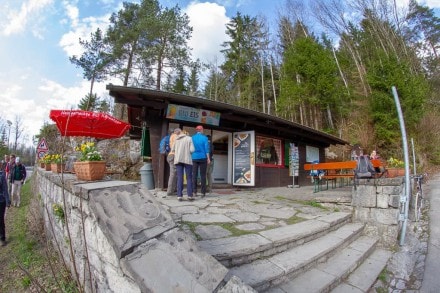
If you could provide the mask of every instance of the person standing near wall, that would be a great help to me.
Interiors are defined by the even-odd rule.
[[[9,168],[9,181],[11,184],[11,197],[12,205],[16,207],[19,207],[21,202],[21,188],[26,178],[26,170],[23,164],[21,164],[20,159],[19,157],[15,157],[15,155],[11,155],[11,161],[12,161]]]
[[[174,154],[174,163],[176,168],[177,182],[177,197],[180,202],[183,198],[183,187],[184,175],[186,175],[187,183],[187,196],[190,201],[194,200],[193,194],[192,181],[192,160],[191,155],[195,150],[193,142],[191,137],[181,131],[180,128],[176,128],[175,132],[177,135],[172,151]]]
[[[11,156],[5,154],[4,159],[5,161],[3,166],[2,169],[4,172],[5,177],[7,182],[8,188],[8,194],[11,194],[11,185],[8,179],[9,177],[9,167],[11,160]]]
[[[4,163],[0,163],[1,164],[0,173],[0,244],[1,246],[5,246],[7,244],[6,239],[5,218],[6,208],[10,208],[10,199],[9,197],[7,181],[5,176],[4,167]]]
[[[5,171],[10,159],[10,156],[6,154],[4,156],[4,161],[2,163],[1,171],[5,172]]]
[[[203,127],[200,125],[196,127],[196,132],[192,138],[195,149],[194,153],[192,154],[193,168],[193,191],[197,196],[197,176],[200,171],[201,185],[201,193],[202,199],[206,194],[206,180],[207,166],[210,162],[210,151],[209,146],[208,139],[203,133]]]
[[[169,143],[170,147],[170,151],[167,156],[167,161],[169,165],[170,173],[168,183],[167,192],[167,196],[169,196],[175,193],[176,191],[177,178],[176,175],[176,167],[174,163],[174,155],[173,148],[175,141],[177,137],[177,132],[181,132],[179,128],[176,129],[179,131],[174,130],[170,137],[170,141]]]
[[[213,180],[212,176],[214,165],[213,150],[213,146],[212,139],[211,135],[207,135],[210,152],[209,150],[209,158],[210,162],[207,167],[207,192],[210,193],[212,192],[212,188]]]

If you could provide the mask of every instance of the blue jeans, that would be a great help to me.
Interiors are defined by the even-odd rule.
[[[193,195],[192,180],[192,165],[180,163],[179,163],[175,165],[176,169],[177,179],[177,197],[182,197],[183,195],[183,178],[184,174],[186,175],[187,185],[187,193],[188,197],[192,197]]]

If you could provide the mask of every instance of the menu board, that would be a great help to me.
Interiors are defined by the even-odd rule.
[[[241,132],[233,134],[233,185],[237,185],[254,186],[255,182],[255,136],[253,131],[249,131],[247,132]]]

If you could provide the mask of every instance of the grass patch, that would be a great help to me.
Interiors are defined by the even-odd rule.
[[[219,226],[227,230],[233,234],[230,236],[239,236],[248,234],[252,234],[256,232],[241,230],[235,227],[235,225],[231,223],[220,223]]]
[[[198,225],[202,225],[201,223],[187,222],[182,222],[182,226],[183,225],[187,226],[189,230],[190,230],[193,235],[195,235],[197,241],[203,240],[202,239],[202,237],[198,234],[197,234],[195,230]]]
[[[200,235],[196,233],[196,228],[201,225],[216,225],[230,232],[232,234],[228,237],[236,236],[240,236],[243,235],[257,233],[254,231],[249,231],[241,230],[235,227],[238,223],[215,223],[217,224],[209,223],[202,223],[186,222],[182,222],[182,225],[184,225],[188,227],[188,228],[196,238],[197,241],[203,240],[201,236]]]
[[[310,206],[317,208],[324,209],[324,210],[328,210],[328,208],[327,208],[320,203],[315,200],[311,200],[309,201],[296,201],[299,203],[303,205]]]
[[[307,200],[306,205],[310,205],[310,206],[318,208],[325,209],[325,207],[320,203],[314,200],[310,201],[308,201]]]
[[[4,276],[0,284],[0,292],[79,292],[76,288],[75,283],[71,281],[70,276],[60,263],[55,248],[47,246],[41,219],[37,217],[38,209],[33,210],[34,205],[39,206],[38,199],[38,195],[33,196],[31,189],[32,178],[22,186],[21,195],[21,204],[19,208],[13,207],[7,209],[6,223],[7,239],[8,245],[0,248],[0,270]],[[55,274],[52,273],[51,266],[53,267]],[[61,289],[62,287],[68,290]]]
[[[250,202],[253,202],[251,203],[258,204],[267,204],[267,202],[263,201],[254,200]]]
[[[379,280],[383,282],[386,283],[388,272],[385,267],[381,272],[378,277],[378,281]]]
[[[306,219],[299,217],[295,215],[291,217],[286,220],[286,223],[289,225],[295,224],[306,220]]]
[[[307,201],[308,200],[302,200],[292,199],[286,198],[282,196],[276,196],[275,198],[279,200],[289,201],[302,205],[306,206],[310,206],[326,210],[328,210],[328,208],[324,206],[320,203],[315,200],[311,200]]]

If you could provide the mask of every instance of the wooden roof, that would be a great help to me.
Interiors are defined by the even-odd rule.
[[[132,138],[140,138],[140,129],[143,115],[150,110],[161,111],[164,118],[168,104],[175,104],[219,112],[221,113],[220,126],[208,126],[214,129],[220,129],[224,131],[237,131],[254,130],[259,133],[307,143],[311,143],[325,147],[331,145],[342,144],[344,145],[349,143],[337,137],[314,129],[303,125],[274,116],[229,104],[203,98],[161,91],[142,88],[119,86],[111,84],[107,85],[110,95],[114,97],[116,103],[126,104],[128,108],[129,123],[135,127],[130,130],[130,134]],[[184,122],[190,124],[190,122]]]

